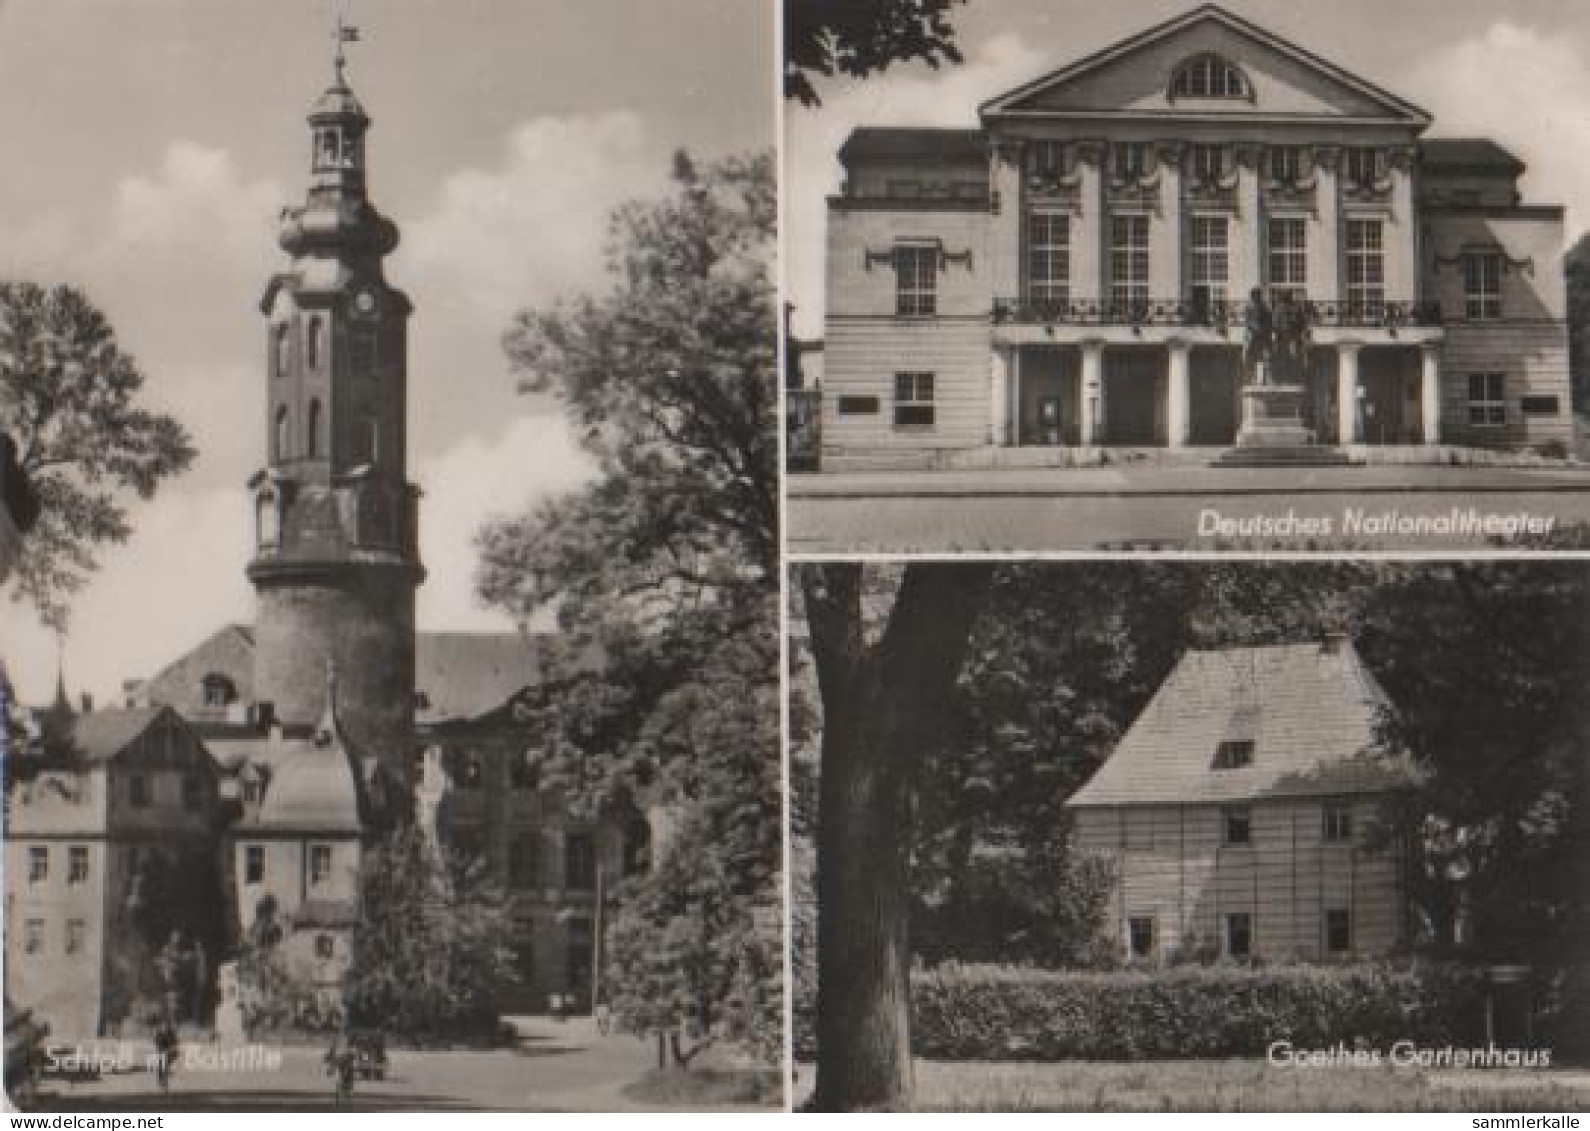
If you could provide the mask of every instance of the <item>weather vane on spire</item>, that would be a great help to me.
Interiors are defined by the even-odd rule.
[[[345,22],[340,4],[336,13],[334,33],[334,67],[338,85],[345,85],[345,74],[346,60],[344,48],[346,44],[360,41],[360,33],[358,28]]]

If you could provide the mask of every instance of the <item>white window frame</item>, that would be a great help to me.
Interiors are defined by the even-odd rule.
[[[265,845],[255,843],[244,845],[244,880],[245,886],[253,886],[263,884],[266,876],[266,860]]]
[[[892,256],[896,280],[896,317],[932,317],[937,315],[938,277],[942,252],[936,244],[903,242],[895,245]]]
[[[1112,306],[1118,311],[1149,303],[1150,269],[1150,240],[1149,217],[1142,213],[1117,213],[1110,216],[1110,300]]]
[[[1221,810],[1221,845],[1229,847],[1250,847],[1253,842],[1253,826],[1251,810],[1245,807],[1232,807]],[[1233,837],[1234,821],[1241,820],[1246,835],[1240,839]]]
[[[1385,299],[1384,223],[1373,218],[1349,218],[1344,226],[1347,296],[1349,310],[1356,316],[1376,322],[1383,316]]]
[[[87,921],[78,917],[66,920],[63,941],[63,952],[69,956],[79,954],[85,949],[87,938]]]
[[[24,921],[23,949],[25,954],[33,955],[41,953],[44,948],[45,921],[41,918],[31,918]]]
[[[1307,220],[1296,216],[1274,216],[1269,218],[1266,228],[1268,250],[1267,261],[1269,291],[1273,300],[1278,300],[1282,294],[1289,294],[1298,302],[1307,302]]]
[[[1126,939],[1128,958],[1137,960],[1152,959],[1158,955],[1160,941],[1156,917],[1149,914],[1129,914],[1127,918]],[[1148,933],[1148,946],[1146,951],[1140,953],[1136,947],[1135,926],[1147,923]]]
[[[1271,145],[1266,152],[1267,176],[1272,183],[1286,185],[1294,185],[1302,179],[1303,160],[1303,146],[1292,144],[1288,145]]]
[[[1488,321],[1502,319],[1502,255],[1493,250],[1463,252],[1462,263],[1465,319],[1472,321]]]
[[[1028,295],[1034,302],[1063,305],[1069,301],[1070,253],[1070,215],[1064,211],[1038,208],[1028,215]]]
[[[73,845],[68,846],[67,885],[74,886],[87,883],[90,877],[91,861],[88,845]]]
[[[1321,919],[1321,929],[1322,933],[1321,946],[1322,952],[1331,956],[1350,955],[1354,949],[1354,924],[1351,908],[1326,908]],[[1346,935],[1345,946],[1332,946],[1332,921],[1334,916],[1341,916],[1345,921]]]
[[[1374,188],[1382,178],[1385,165],[1383,153],[1380,148],[1372,146],[1348,146],[1344,151],[1342,157],[1342,166],[1344,178],[1352,185],[1365,189]]]
[[[1254,953],[1255,933],[1254,915],[1250,912],[1228,912],[1225,917],[1224,928],[1224,949],[1228,957],[1245,960],[1251,958]],[[1232,944],[1235,933],[1233,928],[1237,919],[1243,920],[1246,930],[1246,944],[1240,954]]]
[[[33,884],[40,884],[48,882],[50,861],[48,846],[41,846],[35,845],[28,848],[28,883]]]
[[[933,429],[936,425],[936,382],[934,373],[923,371],[906,371],[894,373],[894,394],[893,415],[894,427],[898,429]]]
[[[1469,426],[1473,428],[1490,429],[1506,428],[1507,421],[1507,374],[1503,371],[1470,372],[1467,377],[1468,389],[1467,408]]]
[[[1142,179],[1148,171],[1149,157],[1149,146],[1147,142],[1134,141],[1130,142],[1117,142],[1112,145],[1112,167],[1115,180],[1122,182],[1130,182]]]
[[[1217,745],[1213,768],[1217,770],[1232,770],[1248,767],[1253,764],[1256,751],[1256,741],[1249,739],[1232,739],[1220,741]]]
[[[1227,301],[1230,272],[1230,229],[1229,218],[1223,215],[1190,215],[1189,295],[1194,304],[1203,303],[1208,308]]]
[[[1222,145],[1210,143],[1193,143],[1188,154],[1189,170],[1195,184],[1209,186],[1218,184],[1225,176],[1225,150]]]
[[[1328,805],[1323,809],[1321,834],[1322,840],[1328,843],[1347,843],[1353,840],[1353,815],[1350,806]]]
[[[325,842],[312,842],[307,847],[306,869],[309,888],[314,889],[324,888],[330,884],[333,871],[334,854],[332,844]],[[324,869],[317,866],[324,861]]]

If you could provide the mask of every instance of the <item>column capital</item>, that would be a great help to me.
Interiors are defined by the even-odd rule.
[[[1439,339],[1427,339],[1419,343],[1419,345],[1425,360],[1432,360],[1438,358],[1445,343]]]
[[[1357,357],[1356,356],[1366,343],[1354,340],[1344,340],[1336,343],[1336,348],[1340,354]]]

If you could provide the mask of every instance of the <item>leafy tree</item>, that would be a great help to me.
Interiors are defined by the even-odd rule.
[[[780,963],[767,961],[755,924],[758,909],[778,903],[778,536],[776,306],[772,272],[776,208],[772,161],[766,155],[701,165],[680,153],[668,197],[624,206],[612,219],[609,257],[612,292],[518,315],[504,341],[522,390],[561,398],[569,424],[600,467],[590,486],[481,531],[479,588],[484,599],[522,620],[553,607],[572,646],[549,666],[522,711],[541,741],[543,776],[591,815],[634,807],[668,811],[674,839],[658,838],[655,870],[622,886],[610,948],[614,1005],[621,1023],[638,1032],[677,1031],[678,1022],[735,1030],[755,1045],[778,1015],[758,1004],[759,1027],[738,1025],[750,1003],[777,1000]]]
[[[785,96],[810,107],[821,103],[812,76],[864,78],[897,62],[921,61],[936,68],[945,62],[960,64],[962,57],[954,42],[954,30],[949,16],[953,7],[965,0],[787,0],[784,6],[785,30]]]
[[[32,602],[45,625],[64,632],[72,599],[97,566],[97,547],[126,541],[132,531],[127,509],[130,497],[152,498],[162,481],[187,469],[196,454],[187,431],[175,418],[147,410],[138,400],[145,379],[132,358],[120,350],[107,318],[80,291],[66,286],[43,287],[27,282],[0,282],[0,431],[11,435],[19,450],[19,463],[38,493],[43,512],[24,545],[17,573],[17,595]]]
[[[405,823],[364,849],[359,872],[359,913],[354,939],[354,960],[344,980],[344,998],[352,1025],[372,1025],[415,1040],[490,1036],[498,1021],[494,989],[514,976],[513,953],[516,929],[501,893],[489,883],[483,861],[440,860],[419,828]]]

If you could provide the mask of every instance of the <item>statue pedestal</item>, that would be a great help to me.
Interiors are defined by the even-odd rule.
[[[1242,387],[1243,417],[1236,439],[1236,447],[1223,453],[1216,462],[1218,466],[1318,466],[1341,465],[1349,462],[1347,454],[1337,449],[1316,444],[1314,432],[1303,424],[1301,408],[1306,391],[1304,385],[1251,382]]]

